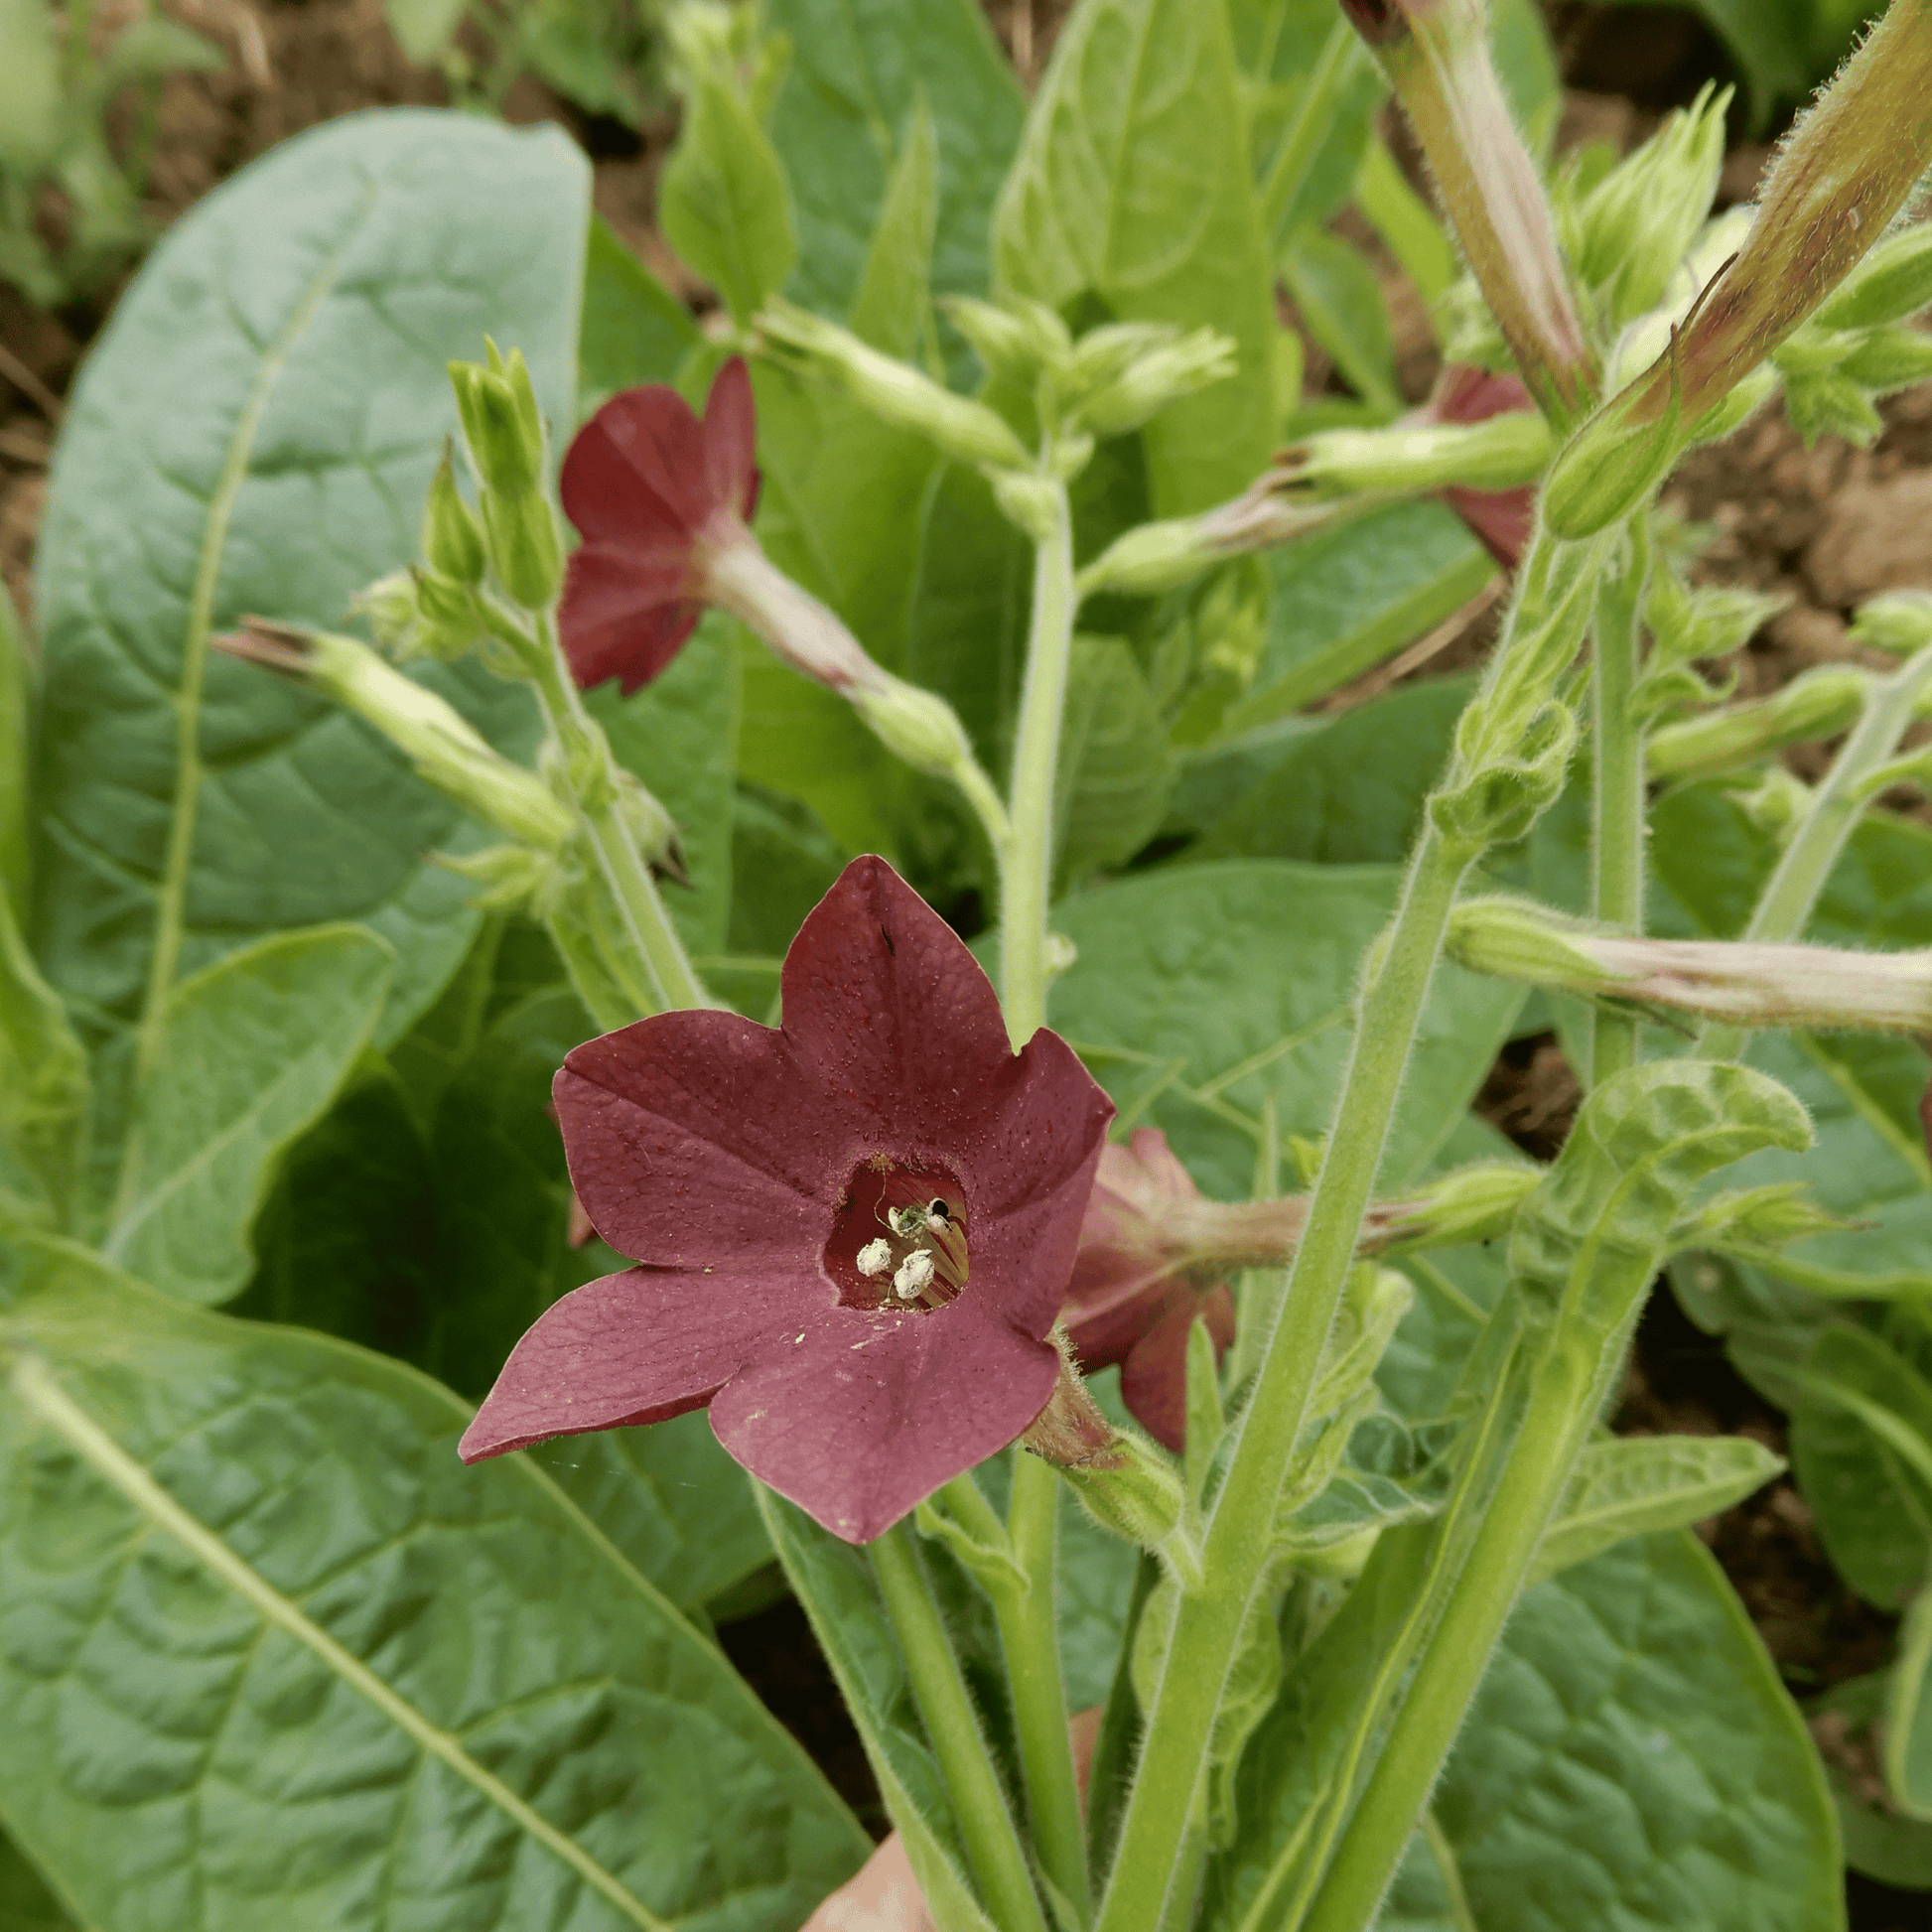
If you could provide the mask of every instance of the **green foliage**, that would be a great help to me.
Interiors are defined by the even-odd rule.
[[[150,1059],[133,1097],[132,1119],[103,1250],[110,1259],[168,1294],[207,1305],[226,1301],[247,1282],[253,1260],[245,1240],[281,1151],[323,1114],[376,1026],[393,975],[390,946],[360,926],[326,926],[263,940],[208,967],[178,987],[163,1012]]]
[[[1118,320],[1212,325],[1236,342],[1240,372],[1166,410],[1144,433],[1151,490],[1158,515],[1197,510],[1237,493],[1265,465],[1273,423],[1271,269],[1244,142],[1237,71],[1224,14],[1178,0],[1091,0],[1068,21],[1035,99],[1017,160],[1000,198],[993,242],[998,285],[1062,309],[1091,294]]]
[[[485,330],[524,348],[549,419],[569,421],[585,217],[585,165],[558,134],[512,132],[463,117],[399,111],[334,123],[286,144],[183,218],[117,312],[76,385],[53,474],[36,583],[46,662],[38,773],[40,881],[30,935],[47,977],[97,1042],[123,1043],[148,997],[156,938],[178,930],[182,972],[289,927],[355,917],[393,944],[398,964],[377,1037],[391,1041],[434,1000],[477,931],[465,883],[425,862],[429,852],[464,849],[476,837],[373,732],[257,669],[207,655],[208,632],[252,610],[329,624],[366,582],[414,555],[417,515],[455,418],[442,362],[475,351]],[[527,697],[473,668],[422,672],[506,749],[529,746],[533,722]],[[96,1104],[96,1134],[111,1151],[126,1122],[111,1092]],[[370,441],[365,397],[383,397],[381,439]]]
[[[0,1813],[25,1848],[61,1870],[83,1916],[119,1927],[180,1926],[186,1898],[207,1919],[391,1923],[390,1887],[447,1924],[643,1926],[690,1917],[744,1929],[795,1922],[865,1856],[866,1839],[808,1762],[711,1647],[527,1459],[464,1468],[453,1451],[468,1409],[414,1372],[336,1341],[185,1310],[68,1249],[36,1254],[36,1284],[0,1320],[11,1391],[0,1417],[0,1582],[11,1639],[0,1667],[0,1703],[13,1746],[0,1762]]]
[[[85,1057],[60,1001],[42,978],[19,933],[9,902],[0,895],[0,1228],[42,1222],[65,1227],[77,1200],[90,1088]]]
[[[590,222],[583,282],[583,312],[578,344],[577,414],[581,420],[616,391],[646,382],[672,382],[700,337],[689,310],[626,248],[607,222],[595,215]]]
[[[1353,992],[1360,959],[1392,910],[1399,877],[1392,868],[1311,866],[1279,861],[1229,861],[1132,877],[1071,897],[1055,910],[1054,927],[1073,941],[1079,958],[1053,986],[1048,1021],[1078,1047],[1121,1109],[1122,1124],[1160,1124],[1206,1193],[1228,1200],[1248,1194],[1264,1121],[1271,1113],[1281,1135],[1316,1136],[1326,1131],[1350,1037]],[[1385,1190],[1419,1174],[1461,1118],[1519,1004],[1514,992],[1447,966],[1436,980],[1383,1170]]]
[[[1173,783],[1173,755],[1143,674],[1125,640],[1077,635],[1073,641],[1055,791],[1057,867],[1061,878],[1076,878],[1093,867],[1118,867],[1134,856],[1162,824]]]

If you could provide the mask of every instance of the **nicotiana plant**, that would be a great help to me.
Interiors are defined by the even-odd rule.
[[[558,134],[404,111],[319,129],[247,170],[171,233],[82,373],[58,453],[36,586],[40,648],[5,638],[0,805],[0,1701],[4,1883],[83,1926],[830,1927],[897,1898],[944,1932],[1812,1929],[1843,1922],[1842,1863],[1931,1881],[1929,1172],[1921,1111],[1932,1011],[1932,836],[1882,803],[1928,781],[1932,597],[1888,595],[1857,619],[1872,657],[1739,705],[1706,672],[1766,615],[1750,594],[1694,586],[1661,490],[1686,453],[1780,405],[1805,434],[1875,435],[1874,397],[1931,374],[1932,232],[1908,221],[1932,149],[1932,2],[1897,0],[1780,151],[1754,205],[1713,214],[1725,101],[1707,92],[1628,156],[1547,161],[1554,69],[1525,9],[1466,0],[1080,0],[1029,105],[966,0],[835,23],[821,0],[677,14],[684,123],[660,186],[664,234],[722,300],[701,329],[589,215],[585,165]],[[1814,1717],[1839,1741],[1876,1726],[1883,1795],[1830,1770],[1693,1524],[1779,1471],[1744,1438],[1611,1438],[1604,1425],[1644,1298],[1666,1265],[1687,1308],[1793,1418],[1793,1462],[1847,1578],[1905,1618],[1896,1661]],[[855,1890],[869,1835],[727,1658],[731,1622],[790,1592],[830,1662],[895,1836]],[[1555,1026],[1585,1092],[1560,1155],[1532,1163],[1468,1111],[1501,1043]],[[1352,200],[1435,305],[1447,369],[1429,405],[1404,413],[1366,262],[1326,224]],[[1508,594],[1485,665],[1310,717],[1309,706],[1499,595]],[[1282,285],[1353,393],[1306,399]],[[1376,132],[1390,91],[1428,161],[1440,221]],[[1816,786],[1774,761],[1785,745],[1843,736]]]

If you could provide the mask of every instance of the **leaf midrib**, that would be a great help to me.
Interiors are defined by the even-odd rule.
[[[69,1397],[41,1357],[23,1354],[12,1370],[12,1393],[149,1521],[176,1540],[222,1584],[313,1654],[330,1671],[383,1715],[428,1754],[436,1757],[603,1896],[642,1932],[672,1932],[671,1923],[654,1915],[624,1884],[468,1753],[457,1737],[432,1723],[304,1613],[190,1513]]]

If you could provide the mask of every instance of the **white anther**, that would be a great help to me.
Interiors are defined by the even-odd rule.
[[[861,1249],[856,1257],[856,1265],[862,1276],[871,1279],[885,1273],[892,1265],[892,1246],[885,1238],[877,1238]]]
[[[894,1276],[894,1289],[899,1299],[910,1302],[917,1299],[932,1282],[934,1274],[934,1263],[930,1251],[920,1249],[911,1254],[900,1265]]]

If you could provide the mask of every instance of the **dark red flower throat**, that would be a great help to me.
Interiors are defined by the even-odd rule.
[[[849,1308],[937,1309],[954,1299],[968,1280],[968,1242],[965,1191],[957,1176],[929,1162],[899,1159],[882,1152],[859,1164],[836,1203],[833,1228],[824,1253],[825,1270],[839,1290],[841,1304]]]

